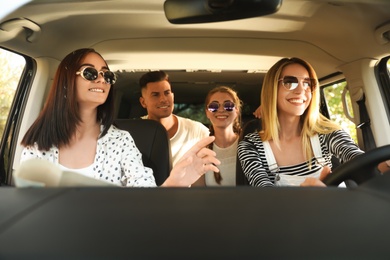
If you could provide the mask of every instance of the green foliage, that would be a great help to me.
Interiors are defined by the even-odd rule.
[[[324,91],[327,102],[331,120],[332,120],[342,126],[342,128],[350,134],[353,140],[357,143],[357,139],[356,128],[355,124],[348,119],[343,112],[342,93],[346,85],[345,81],[342,82],[325,88],[324,87]],[[352,106],[350,97],[348,91],[346,96],[348,109],[352,114]]]
[[[207,117],[206,117],[204,104],[200,104],[175,104],[175,106],[174,113],[180,116],[194,120],[202,123],[206,125],[210,123]]]
[[[23,57],[5,50],[0,49],[0,66],[1,70],[0,77],[0,137],[2,137],[7,118],[9,113],[10,107],[12,103],[19,80],[25,65],[25,61]]]

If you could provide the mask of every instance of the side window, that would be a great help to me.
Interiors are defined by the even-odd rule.
[[[8,184],[12,183],[9,171],[14,152],[13,151],[12,146],[14,143],[15,126],[18,116],[18,112],[20,109],[20,104],[27,88],[19,87],[23,82],[22,78],[25,78],[25,69],[27,65],[26,59],[22,56],[0,48],[0,71],[1,69],[0,78],[0,136],[1,140],[0,153],[0,186],[4,184]]]
[[[0,138],[2,138],[4,133],[5,126],[16,91],[18,85],[24,69],[25,65],[25,60],[22,56],[0,48],[0,66],[1,70],[0,77]]]
[[[390,122],[390,56],[387,57],[381,60],[376,68],[377,78],[379,82],[379,86],[381,91],[382,96],[384,100],[384,104],[386,109],[389,122]]]
[[[386,64],[387,72],[387,76],[386,78],[387,82],[387,86],[384,87],[389,91],[386,92],[387,98],[387,108],[389,112],[390,108],[390,92],[389,88],[390,82],[390,57],[388,57],[387,60]],[[390,116],[389,119],[390,121]]]
[[[344,93],[346,85],[346,81],[342,81],[340,82],[323,87],[323,91],[327,104],[330,119],[335,122],[342,126],[343,129],[349,133],[353,140],[357,143],[357,133],[355,124],[350,120],[344,112],[345,109],[353,116],[352,104],[350,96],[348,90]],[[345,101],[343,104],[343,95],[345,95]],[[346,106],[344,109],[344,103]]]

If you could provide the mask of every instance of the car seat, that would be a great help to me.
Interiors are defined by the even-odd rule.
[[[116,119],[113,124],[121,129],[129,132],[133,138],[136,145],[142,154],[142,159],[145,166],[152,168],[156,183],[159,186],[166,180],[169,175],[172,168],[172,163],[170,141],[166,129],[157,121],[145,119]]]
[[[245,123],[242,128],[242,131],[239,137],[239,141],[240,141],[244,138],[246,134],[251,133],[256,131],[260,131],[261,127],[261,120],[257,118],[250,120]],[[248,186],[249,184],[248,180],[243,172],[241,164],[237,154],[236,173],[236,185],[239,186]]]

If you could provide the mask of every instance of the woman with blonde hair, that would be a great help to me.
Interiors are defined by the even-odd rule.
[[[319,179],[321,172],[324,175],[330,172],[332,167],[331,158],[333,154],[343,163],[363,153],[346,132],[338,125],[322,115],[319,108],[320,96],[318,78],[313,68],[307,61],[295,58],[283,58],[271,67],[264,79],[261,96],[261,112],[262,130],[257,133],[247,134],[238,146],[238,156],[244,172],[251,186],[299,186],[309,177]]]

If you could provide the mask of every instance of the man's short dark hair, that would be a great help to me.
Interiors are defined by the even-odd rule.
[[[169,82],[169,77],[167,73],[163,71],[159,70],[160,71],[154,71],[148,72],[141,76],[140,81],[139,79],[139,84],[141,88],[141,89],[145,88],[147,84],[153,82],[157,82],[161,81],[166,80]]]

